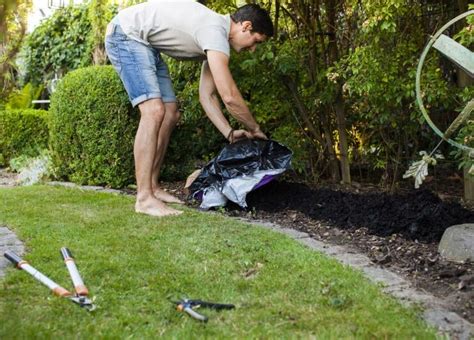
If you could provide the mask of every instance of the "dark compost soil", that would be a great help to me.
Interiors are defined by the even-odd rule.
[[[350,246],[367,255],[372,261],[397,273],[409,280],[418,289],[424,290],[448,302],[452,310],[474,323],[474,263],[455,264],[444,260],[438,255],[438,244],[446,228],[456,224],[474,223],[474,210],[462,206],[458,200],[441,198],[431,190],[404,190],[396,194],[389,194],[373,188],[337,188],[325,187],[313,188],[303,184],[280,181],[275,181],[247,195],[248,210],[244,210],[231,203],[225,208],[225,213],[231,216],[242,217],[274,223],[308,233],[313,238],[340,245]],[[172,191],[184,198],[183,192],[175,187]]]

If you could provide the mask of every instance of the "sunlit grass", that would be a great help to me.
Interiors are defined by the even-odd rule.
[[[65,245],[72,251],[81,274],[92,295],[96,298],[97,310],[89,313],[68,301],[55,297],[43,286],[26,273],[12,268],[0,283],[0,338],[153,338],[159,336],[178,338],[204,337],[211,338],[282,338],[315,336],[319,338],[432,338],[435,334],[420,320],[415,311],[402,307],[399,303],[383,294],[359,273],[305,247],[285,236],[215,214],[208,214],[185,208],[185,213],[177,217],[159,219],[133,213],[133,197],[45,186],[0,189],[0,223],[9,227],[25,242],[27,253],[25,257],[32,265],[66,288],[73,288],[58,250]],[[209,316],[209,323],[202,324],[176,311],[169,298],[197,298],[237,305],[235,310],[218,312],[202,309],[202,313]]]

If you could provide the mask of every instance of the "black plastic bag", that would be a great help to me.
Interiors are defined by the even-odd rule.
[[[274,179],[277,176],[291,167],[292,152],[286,147],[276,141],[268,140],[252,140],[246,139],[225,146],[218,156],[209,162],[202,170],[198,177],[194,180],[189,189],[191,197],[198,199],[202,201],[201,208],[206,209],[212,207],[225,205],[228,199],[246,208],[245,198],[247,193],[258,188]]]

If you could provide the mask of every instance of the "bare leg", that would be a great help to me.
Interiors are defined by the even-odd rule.
[[[162,164],[168,147],[171,134],[180,118],[180,114],[178,110],[177,104],[173,102],[174,103],[165,103],[165,115],[159,132],[154,163],[152,183],[153,192],[156,198],[168,203],[176,203],[183,204],[184,202],[160,188],[159,185],[159,177]]]
[[[137,186],[137,198],[134,211],[155,216],[177,215],[183,212],[173,209],[167,206],[153,195],[152,184],[152,178],[154,161],[156,153],[156,146],[158,142],[158,134],[162,125],[164,116],[165,109],[161,99],[151,99],[140,104],[139,107],[141,115],[139,125],[135,139],[134,151]]]

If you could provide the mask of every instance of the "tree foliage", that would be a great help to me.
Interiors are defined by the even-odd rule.
[[[117,10],[116,6],[110,6],[108,0],[91,0],[88,10],[88,17],[91,24],[91,30],[89,34],[89,46],[91,46],[93,63],[95,65],[101,65],[105,64],[107,59],[105,50],[104,37],[107,25]]]
[[[22,55],[24,66],[24,82],[31,82],[35,84],[47,83],[56,73],[61,76],[72,70],[94,64],[106,64],[106,59],[103,41],[107,24],[117,11],[117,6],[109,4],[108,0],[91,0],[93,1],[78,5],[70,5],[56,10],[52,16],[42,21],[40,25],[29,35],[23,46]]]
[[[270,11],[275,27],[275,37],[252,53],[233,54],[231,60],[232,72],[244,97],[259,123],[270,136],[288,145],[294,152],[295,171],[307,180],[317,181],[321,177],[351,182],[351,173],[379,175],[382,185],[394,187],[409,163],[420,150],[429,149],[436,142],[433,131],[424,123],[415,101],[415,73],[420,55],[430,36],[446,22],[467,9],[467,1],[448,2],[440,0],[264,0],[257,2]],[[94,63],[104,63],[102,42],[106,24],[116,11],[106,0],[93,0],[90,4],[58,10],[50,19],[44,21],[27,40],[24,51],[27,79],[40,84],[55,72],[65,72]],[[180,103],[183,118],[171,141],[165,172],[170,169],[170,176],[182,176],[198,156],[206,160],[215,154],[225,141],[206,119],[198,101],[199,64],[169,60],[168,64]],[[436,52],[429,54],[424,67],[422,83],[425,104],[437,126],[446,128],[473,93],[473,86],[466,82],[460,90],[462,73]],[[473,17],[446,32],[465,46],[473,47]],[[220,13],[231,13],[239,6],[252,1],[205,0],[200,2]],[[472,121],[461,129],[456,138],[464,143],[472,143]],[[125,6],[143,1],[128,0]]]
[[[91,49],[87,42],[91,26],[88,16],[87,4],[79,6],[70,6],[62,8],[56,10],[52,16],[42,22],[28,37],[25,43],[22,55],[24,59],[25,71],[25,81],[40,84],[52,79],[55,73],[64,74],[71,70],[92,64],[90,56]]]
[[[366,146],[354,155],[363,159],[374,167],[383,169],[385,182],[398,178],[400,174],[400,166],[414,155],[421,141],[419,137],[421,118],[414,99],[415,76],[418,59],[426,39],[421,33],[425,30],[422,14],[422,4],[407,0],[405,1],[387,1],[382,3],[377,1],[368,1],[353,5],[351,9],[356,18],[355,25],[360,28],[352,43],[352,49],[336,66],[337,74],[343,78],[345,94],[351,106],[351,122],[358,132],[360,143]],[[436,58],[431,58],[425,67],[424,77],[427,103],[431,106],[436,106],[442,103],[449,104],[450,98],[447,83],[444,81]]]

